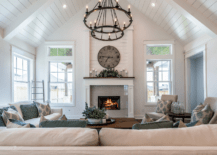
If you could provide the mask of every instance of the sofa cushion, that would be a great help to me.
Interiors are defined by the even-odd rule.
[[[164,116],[166,115],[162,113],[150,112],[146,114],[151,118],[155,120],[157,120],[163,117]]]
[[[185,127],[191,127],[203,124],[200,122],[202,121],[196,121],[194,122],[187,123],[186,122]],[[180,123],[180,122],[184,123],[182,121],[178,121],[177,122],[173,124],[174,129],[175,128],[178,128]]]
[[[37,118],[39,114],[38,115],[38,110],[35,103],[31,104],[20,105],[20,108],[22,112],[23,118],[24,120],[28,120],[33,118]]]
[[[79,127],[83,128],[86,127],[87,123],[86,121],[76,120],[65,120],[67,121],[63,120],[55,120],[53,121],[44,121],[40,123],[39,127],[48,128],[63,127]]]
[[[51,120],[58,120],[61,116],[61,114],[59,113],[55,113],[45,116],[46,119]],[[35,125],[37,127],[39,127],[40,119],[40,117],[36,118],[35,118],[28,120],[26,120],[25,123],[29,123]]]
[[[173,126],[173,122],[169,121],[165,121],[161,122],[152,122],[144,124],[134,124],[132,128],[133,129],[153,129],[168,128],[172,128]]]
[[[190,127],[195,126],[197,126],[203,124],[199,121],[190,123],[189,122],[188,127],[187,124],[183,123],[183,121],[179,121],[179,125],[178,128]]]
[[[217,112],[216,110],[212,118],[209,123],[210,124],[217,124]]]
[[[169,114],[165,115],[159,119],[155,121],[158,122],[167,121],[171,121],[169,115],[167,115]]]
[[[152,118],[148,117],[150,116],[146,114],[145,115],[142,120],[141,124],[144,124],[150,122],[154,122]]]
[[[153,130],[131,130],[113,129],[105,128],[101,129],[99,136],[100,138],[100,144],[103,146],[217,146],[217,125],[202,125],[198,126],[189,128],[172,128]]]
[[[27,123],[20,121],[12,119],[9,119],[9,121],[13,123],[18,125],[23,126],[27,125]],[[37,128],[32,124],[30,124],[30,128]]]
[[[162,100],[158,100],[157,105],[156,111],[157,113],[161,113],[165,114],[169,112],[170,112],[171,108],[172,101],[168,100],[164,101]]]
[[[212,118],[213,117],[213,113],[214,113],[211,108],[210,105],[206,105],[201,111],[194,111],[192,112],[191,121],[192,122],[199,120],[202,120],[200,121],[204,124],[208,124]]]
[[[42,115],[45,116],[52,114],[51,113],[51,109],[49,104],[45,105],[37,102],[34,102],[36,105],[38,109],[39,116],[41,117]]]
[[[85,128],[37,128],[33,129],[29,128],[23,129],[19,128],[21,129],[14,129],[0,130],[0,146],[20,146],[24,147],[28,146],[39,147],[44,146],[42,147],[69,146],[79,146],[77,147],[86,146],[97,146],[99,142],[98,137],[99,139],[97,130],[93,129]]]
[[[17,120],[24,121],[23,119],[17,111],[13,109],[9,108],[8,109],[8,110],[3,112],[2,117],[5,124],[7,124],[7,122],[9,119],[13,119]]]
[[[59,120],[63,120],[67,121],[67,119],[65,115],[64,115],[60,117]]]
[[[25,124],[24,126],[20,125],[19,125],[15,123],[10,122],[10,120],[8,120],[7,123],[6,127],[9,128],[30,128],[30,124]]]
[[[6,124],[4,123],[2,115],[4,111],[7,111],[9,107],[3,107],[5,108],[0,108],[0,127],[6,127]],[[12,106],[10,106],[10,108],[17,111],[16,107]]]
[[[20,108],[20,105],[31,104],[31,102],[27,101],[22,101],[24,102],[11,103],[8,105],[13,106],[17,109],[17,110],[22,118],[23,118],[22,112]]]

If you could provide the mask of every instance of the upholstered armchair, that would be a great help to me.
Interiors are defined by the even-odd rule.
[[[173,102],[177,102],[178,100],[178,95],[162,95],[161,100],[165,101],[170,100]],[[155,120],[157,120],[164,116],[164,114],[162,113],[153,112],[150,112],[146,114],[151,118]]]
[[[205,107],[208,103],[209,104],[211,108],[214,112],[214,114],[212,118],[209,123],[210,124],[217,124],[217,98],[215,97],[207,97],[204,102]]]

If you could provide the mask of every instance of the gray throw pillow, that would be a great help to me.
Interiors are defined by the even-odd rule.
[[[156,111],[157,113],[161,113],[165,114],[170,112],[171,111],[171,107],[172,101],[168,100],[167,101],[159,100],[158,99]]]
[[[38,109],[39,116],[41,117],[42,116],[46,116],[51,114],[51,109],[49,104],[45,105],[37,102],[34,102],[36,105]]]
[[[38,113],[38,108],[37,108],[35,103],[31,104],[20,105],[20,109],[21,109],[23,115],[23,119],[26,120],[33,119],[34,118],[38,118],[39,114]]]
[[[54,120],[50,121],[44,121],[39,124],[39,127],[46,128],[53,128],[58,127],[56,128],[61,127],[78,127],[82,128],[86,127],[87,123],[87,121],[77,120],[66,120],[68,121],[60,120]]]
[[[202,122],[200,123],[207,124],[208,124],[212,118],[213,117],[213,113],[214,113],[211,108],[210,105],[206,105],[201,111],[193,111],[192,114],[191,118],[191,122],[194,122],[199,120]]]
[[[165,121],[161,122],[152,122],[144,124],[134,124],[132,128],[133,129],[138,129],[136,130],[143,129],[153,129],[168,128],[173,128],[173,122],[171,121]]]

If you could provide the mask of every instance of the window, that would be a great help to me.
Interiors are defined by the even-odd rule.
[[[156,45],[158,46],[154,45],[147,45],[147,55],[171,55],[172,53],[171,54],[172,49],[171,51],[171,45]]]
[[[147,98],[148,102],[157,102],[158,98],[159,100],[163,94],[171,94],[172,91],[171,90],[172,83],[171,79],[171,60],[147,60],[146,64],[147,66]]]
[[[72,56],[72,48],[49,48],[49,56]]]
[[[49,99],[51,103],[73,103],[73,66],[71,62],[50,62],[49,65],[49,87],[50,87],[49,92]]]
[[[13,65],[14,71],[14,102],[24,101],[28,101],[30,98],[30,86],[30,79],[29,81],[30,75],[29,67],[30,63],[29,60],[23,58],[18,56],[14,56],[14,67]]]

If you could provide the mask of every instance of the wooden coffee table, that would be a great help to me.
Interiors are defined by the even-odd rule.
[[[99,130],[103,128],[109,128],[124,129],[132,129],[132,126],[135,124],[137,124],[141,122],[140,120],[137,120],[133,118],[112,118],[110,119],[115,119],[115,123],[111,124],[98,126],[89,125],[88,124],[86,128],[98,129]]]
[[[175,118],[182,118],[182,121],[185,122],[185,118],[191,118],[191,113],[177,114],[170,112],[168,114],[171,118],[172,116],[172,121],[175,122],[176,121]]]

